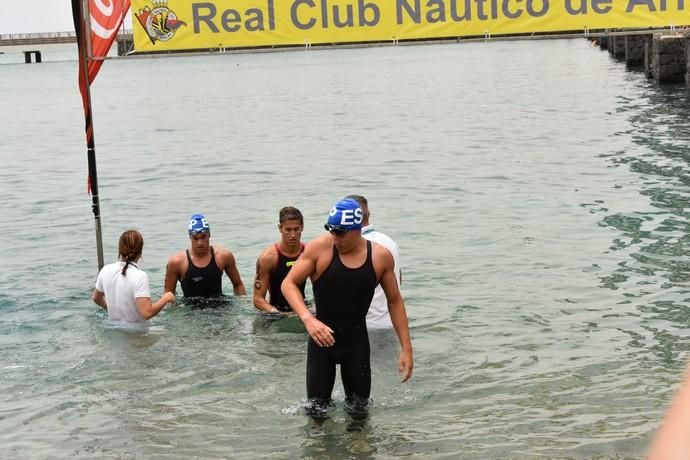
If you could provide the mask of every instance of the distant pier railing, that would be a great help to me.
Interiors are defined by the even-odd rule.
[[[65,32],[35,33],[0,34],[0,46],[29,45],[76,43],[76,33],[73,31],[67,31]],[[122,38],[132,40],[132,30],[122,30],[118,35],[118,39]]]

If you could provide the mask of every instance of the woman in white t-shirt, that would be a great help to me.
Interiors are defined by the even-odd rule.
[[[122,320],[139,323],[155,316],[168,304],[174,302],[176,296],[171,292],[166,292],[157,302],[152,303],[149,287],[148,275],[136,264],[141,257],[144,243],[142,234],[135,230],[127,230],[120,236],[118,250],[120,261],[104,266],[98,275],[92,297],[94,302],[107,310],[109,318],[113,320]]]

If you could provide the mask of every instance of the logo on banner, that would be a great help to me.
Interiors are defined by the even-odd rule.
[[[167,0],[153,1],[153,7],[146,6],[135,15],[137,19],[146,32],[152,43],[154,44],[158,41],[166,42],[172,39],[179,28],[187,25],[184,21],[179,20],[176,14],[167,5]]]

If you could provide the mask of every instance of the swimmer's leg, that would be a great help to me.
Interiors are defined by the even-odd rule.
[[[367,333],[365,333],[353,343],[351,352],[341,364],[341,374],[343,385],[346,395],[345,410],[354,418],[366,418],[368,415],[368,406],[371,387],[370,347]]]
[[[335,379],[336,369],[336,365],[330,349],[320,347],[310,338],[308,345],[308,349],[306,379],[308,403],[306,409],[307,414],[316,418],[325,418],[329,409],[333,407],[331,397]]]

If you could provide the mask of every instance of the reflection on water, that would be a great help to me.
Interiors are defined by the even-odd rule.
[[[304,439],[302,443],[302,451],[301,458],[314,459],[347,458],[360,458],[364,459],[375,458],[377,453],[376,446],[379,442],[369,420],[354,420],[348,417],[339,417],[322,420],[311,420],[304,426]]]
[[[684,86],[668,86],[658,87],[643,83],[639,98],[620,97],[618,111],[629,120],[630,126],[623,135],[629,134],[632,144],[608,158],[614,166],[624,166],[641,178],[635,188],[650,204],[645,208],[605,215],[601,222],[603,226],[615,229],[618,234],[610,246],[610,251],[623,252],[626,256],[611,273],[600,276],[602,287],[622,291],[625,301],[633,305],[643,320],[640,330],[625,330],[631,337],[630,346],[644,349],[651,355],[648,359],[671,376],[680,374],[686,365],[688,346],[687,332],[690,325],[690,265],[689,261],[690,251],[690,152],[687,147],[690,136],[690,119],[687,111],[690,95]],[[629,187],[630,184],[616,184],[615,187]]]
[[[107,349],[113,353],[125,353],[134,349],[147,349],[158,341],[160,335],[164,333],[164,328],[159,326],[152,326],[149,321],[138,323],[133,323],[124,321],[108,320],[104,320],[103,331],[103,340],[108,341]]]
[[[190,310],[199,309],[210,309],[231,308],[233,304],[232,300],[232,296],[222,296],[218,297],[182,297],[176,302],[181,306],[189,308]]]

